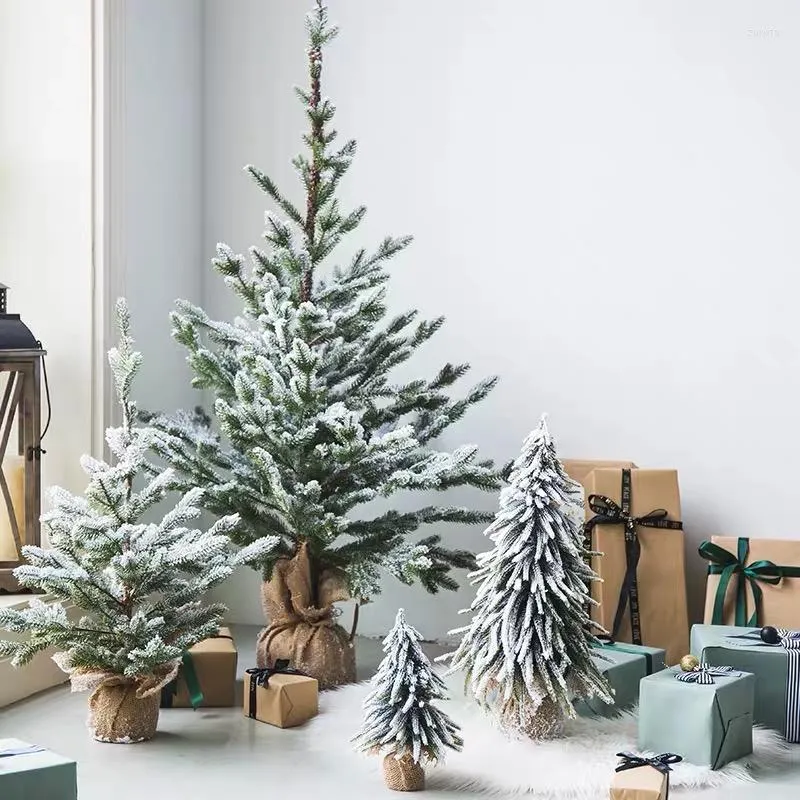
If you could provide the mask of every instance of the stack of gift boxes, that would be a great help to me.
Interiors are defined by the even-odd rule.
[[[674,470],[639,469],[632,462],[564,461],[565,470],[584,487],[586,503],[586,538],[594,570],[602,580],[593,585],[593,619],[608,633],[598,646],[597,661],[616,693],[614,706],[581,703],[577,710],[583,715],[612,715],[639,703],[639,747],[643,753],[669,754],[663,759],[624,753],[612,784],[611,797],[665,798],[671,764],[680,759],[715,770],[752,752],[753,723],[777,730],[789,743],[800,741],[800,580],[800,541],[715,537],[701,545],[698,556],[708,562],[705,624],[689,628],[686,597],[685,552],[677,474]]]

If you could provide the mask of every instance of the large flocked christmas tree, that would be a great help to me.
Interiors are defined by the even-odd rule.
[[[278,559],[301,558],[291,569],[309,574],[299,603],[282,577],[264,602],[268,609],[287,612],[267,640],[266,660],[297,656],[297,643],[282,649],[276,643],[304,605],[318,610],[313,623],[326,615],[331,600],[354,599],[357,607],[379,593],[385,573],[407,583],[418,581],[430,592],[457,587],[450,569],[475,567],[471,553],[441,546],[440,533],[410,538],[423,525],[487,523],[491,516],[468,508],[432,505],[406,511],[386,510],[370,515],[362,506],[405,490],[439,491],[466,485],[492,491],[500,486],[495,465],[480,458],[475,445],[440,451],[435,441],[493,388],[494,379],[481,381],[461,397],[451,398],[450,388],[469,371],[466,364],[446,364],[433,376],[399,381],[393,373],[442,327],[444,319],[420,320],[414,309],[390,317],[387,307],[388,261],[409,246],[411,239],[387,237],[372,250],[360,247],[342,264],[338,245],[352,249],[351,237],[364,218],[366,208],[342,209],[336,194],[357,150],[354,140],[337,146],[333,103],[322,94],[323,50],[337,34],[320,0],[308,18],[309,89],[297,90],[309,127],[303,139],[307,150],[293,160],[302,192],[282,192],[266,174],[251,166],[246,170],[272,203],[266,215],[265,248],[250,247],[248,260],[221,244],[213,266],[243,304],[242,316],[230,322],[213,320],[203,309],[182,300],[172,316],[174,337],[187,348],[195,386],[214,396],[213,420],[199,412],[155,417],[153,422],[162,432],[158,450],[178,471],[184,487],[203,486],[206,506],[217,514],[239,513],[243,524],[233,536],[243,545],[265,532],[279,536],[279,545],[260,565],[269,581]]]
[[[386,655],[372,680],[374,688],[365,701],[365,718],[360,732],[354,740],[358,748],[367,752],[383,754],[385,779],[390,788],[408,790],[424,788],[424,762],[435,763],[443,758],[446,748],[461,750],[463,743],[459,729],[452,719],[434,705],[433,701],[446,699],[446,687],[421,648],[422,638],[418,631],[406,622],[403,609],[399,609],[393,628],[385,639],[383,648]]]
[[[94,689],[90,699],[91,723],[96,738],[106,741],[139,741],[155,733],[160,687],[174,676],[184,651],[217,632],[226,607],[205,601],[204,594],[241,565],[263,559],[277,543],[275,537],[259,538],[237,552],[229,537],[239,523],[237,516],[224,516],[205,531],[191,526],[201,513],[202,489],[191,489],[159,520],[154,512],[176,486],[173,470],[156,468],[147,458],[157,431],[136,423],[136,406],[129,393],[143,359],[133,348],[127,305],[121,300],[116,307],[121,334],[118,346],[110,351],[109,360],[121,409],[121,426],[107,430],[106,438],[113,464],[84,455],[82,465],[90,480],[83,497],[59,488],[50,490],[51,509],[42,518],[49,531],[50,548],[27,546],[22,550],[26,563],[13,571],[21,585],[45,592],[61,602],[43,602],[34,598],[25,609],[0,609],[0,627],[18,636],[0,643],[0,658],[10,656],[15,667],[28,663],[37,653],[54,646],[58,665],[70,674],[74,689]],[[69,605],[83,612],[79,619],[68,613]]]
[[[581,487],[566,475],[556,453],[544,416],[537,429],[528,436],[512,470],[508,486],[501,491],[499,512],[486,533],[495,545],[492,550],[478,556],[478,570],[471,576],[478,593],[468,612],[474,615],[469,626],[452,632],[465,634],[452,659],[451,670],[464,670],[468,690],[478,703],[495,715],[506,729],[539,739],[560,736],[565,719],[575,717],[572,701],[577,697],[598,697],[608,703],[613,702],[612,690],[592,659],[590,647],[596,640],[591,633],[589,583],[598,578],[587,564],[583,533],[584,514]]]

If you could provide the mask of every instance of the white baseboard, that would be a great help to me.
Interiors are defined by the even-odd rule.
[[[52,660],[52,652],[45,651],[36,656],[30,664],[20,668],[14,668],[8,659],[0,660],[0,708],[14,703],[45,690],[65,683],[68,679],[66,674],[60,670]],[[22,608],[27,604],[29,597],[22,596],[12,602],[4,602],[2,605]],[[68,608],[69,618],[77,618],[80,614],[79,608]],[[1,635],[5,638],[12,638],[13,634],[5,632]]]

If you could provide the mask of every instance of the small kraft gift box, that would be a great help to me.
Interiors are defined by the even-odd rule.
[[[216,636],[203,640],[184,653],[182,666],[176,680],[163,688],[161,696],[161,708],[231,707],[236,705],[236,675],[238,655],[230,629],[223,627]]]
[[[800,541],[725,537],[717,536],[700,544],[699,554],[708,561],[704,623],[712,625],[734,625],[740,627],[760,627],[766,625],[790,629],[800,627]]]
[[[702,663],[694,669],[685,672],[675,667],[642,679],[640,687],[639,724],[639,747],[650,752],[657,752],[679,748],[685,760],[698,766],[707,766],[714,770],[752,753],[752,735],[755,679],[752,674],[734,671],[729,665],[714,667]]]
[[[592,609],[593,619],[605,630],[610,631],[613,641],[665,648],[668,663],[674,663],[687,652],[689,633],[685,572],[684,535],[682,528],[677,471],[671,470],[602,468],[593,470],[587,477],[588,503],[594,515],[586,523],[587,537],[591,542],[591,550],[600,554],[592,557],[592,567],[602,580],[592,582],[592,598],[600,604]]]
[[[666,753],[650,758],[643,757],[628,753],[618,753],[617,757],[621,759],[616,769],[610,789],[610,800],[669,800],[669,775],[672,765],[681,761],[681,756],[673,753]]]
[[[312,718],[318,713],[318,681],[290,668],[288,661],[278,659],[273,667],[263,668],[251,668],[246,671],[244,698],[244,716],[282,728],[288,728],[300,725]]]
[[[597,667],[607,678],[614,692],[615,700],[613,704],[607,704],[595,698],[577,700],[574,704],[575,711],[581,716],[615,716],[637,704],[639,697],[639,686],[641,679],[665,668],[665,650],[627,644],[607,643],[596,647],[597,654],[593,658]]]
[[[0,799],[5,800],[77,800],[77,773],[75,761],[62,757],[43,748],[14,739],[0,739]]]
[[[728,664],[739,670],[753,673],[755,678],[754,723],[779,731],[789,743],[800,743],[800,632],[766,626],[762,629],[726,626],[694,625],[691,634],[691,651],[698,658],[710,664]]]

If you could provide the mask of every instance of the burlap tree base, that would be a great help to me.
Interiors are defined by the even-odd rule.
[[[414,791],[422,791],[425,787],[425,775],[423,767],[414,761],[412,755],[407,753],[398,759],[393,755],[387,755],[383,761],[384,779],[387,787],[392,790],[409,792]]]
[[[156,732],[159,715],[160,693],[155,693],[142,697],[137,696],[137,684],[129,682],[112,683],[108,682],[98,687],[89,698],[89,727],[95,739],[102,742],[130,744],[152,739]]]
[[[316,679],[321,690],[355,682],[356,678],[355,649],[349,635],[336,621],[334,603],[349,599],[344,582],[334,571],[325,571],[318,581],[314,581],[307,547],[304,543],[293,558],[280,560],[274,567],[271,579],[262,584],[262,603],[270,624],[260,634],[257,646],[257,666],[262,667],[271,666],[278,659],[288,659],[293,667]]]
[[[534,740],[548,740],[562,737],[564,733],[565,716],[562,710],[548,696],[542,703],[536,711],[527,715],[523,714],[518,726],[524,734]]]

